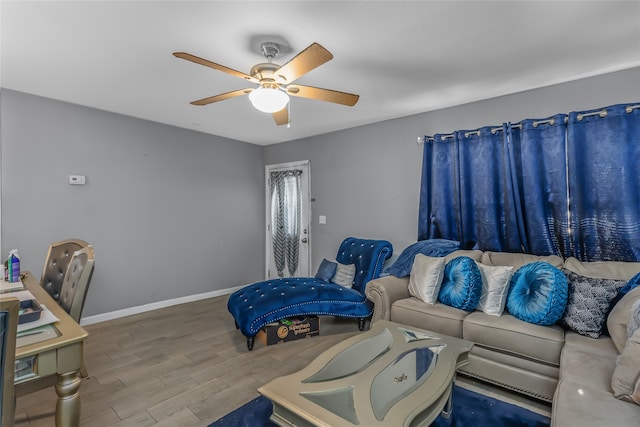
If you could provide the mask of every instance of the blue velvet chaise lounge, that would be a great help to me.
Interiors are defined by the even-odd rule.
[[[365,297],[365,287],[369,281],[378,277],[383,269],[385,260],[391,257],[393,249],[390,242],[383,240],[371,240],[349,237],[342,242],[336,256],[336,261],[342,264],[355,264],[356,271],[352,289],[334,283],[316,278],[279,278],[256,283],[243,288],[230,295],[227,306],[235,320],[236,326],[247,338],[247,348],[251,351],[257,334],[264,325],[284,318],[308,315],[325,315],[343,317],[358,318],[360,331],[364,329],[365,320],[371,316],[374,305]]]

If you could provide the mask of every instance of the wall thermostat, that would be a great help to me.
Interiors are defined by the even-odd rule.
[[[81,175],[69,175],[69,184],[74,185],[84,185],[86,182],[86,177]]]

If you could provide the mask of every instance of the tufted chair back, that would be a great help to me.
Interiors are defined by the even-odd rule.
[[[14,406],[15,402],[14,385],[14,377],[16,342],[16,336],[18,323],[19,303],[18,299],[14,298],[4,298],[0,300],[0,426],[6,427],[10,427],[14,425],[14,417],[15,413]]]
[[[66,271],[60,292],[59,305],[79,324],[85,301],[87,292],[92,276],[94,269],[94,251],[92,245],[88,246],[73,253]]]
[[[70,239],[50,244],[44,265],[40,283],[43,288],[58,302],[64,275],[74,252],[90,245],[83,240],[77,239]]]
[[[368,282],[376,278],[378,278],[384,266],[385,261],[392,256],[393,251],[391,243],[385,240],[371,240],[348,237],[340,245],[336,259],[339,262],[343,264],[355,264],[356,270],[353,289],[357,290],[364,295],[365,288]]]

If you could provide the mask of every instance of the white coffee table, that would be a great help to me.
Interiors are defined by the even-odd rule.
[[[277,378],[257,390],[272,401],[274,410],[271,420],[280,426],[287,427],[318,426],[329,427],[352,426],[429,426],[441,412],[448,416],[451,408],[451,395],[456,369],[468,363],[468,353],[473,346],[471,342],[379,319],[367,332],[348,339],[334,346],[321,354],[305,368],[293,374]]]

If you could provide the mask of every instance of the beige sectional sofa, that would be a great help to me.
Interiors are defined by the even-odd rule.
[[[469,364],[461,369],[462,373],[546,401],[553,402],[553,421],[554,426],[640,425],[640,406],[616,399],[611,391],[611,380],[619,352],[609,336],[602,336],[598,339],[589,338],[565,329],[558,325],[544,326],[528,323],[513,316],[506,311],[500,316],[489,315],[477,310],[469,312],[439,303],[428,304],[408,293],[409,277],[385,276],[367,283],[366,295],[374,304],[373,321],[384,319],[466,339],[475,343],[469,357]],[[485,265],[498,266],[513,266],[514,272],[523,265],[537,261],[542,261],[587,277],[628,280],[640,271],[640,263],[607,262],[603,263],[582,263],[573,258],[563,261],[561,257],[475,251],[457,251],[445,256],[445,263],[459,256],[467,256]],[[640,299],[640,286],[625,296],[627,307],[631,298]],[[616,331],[619,335],[622,325]]]

